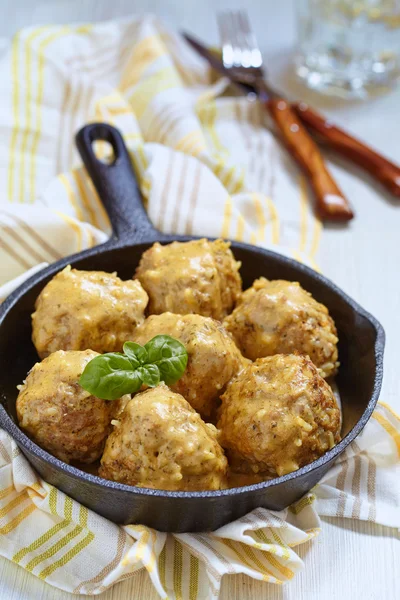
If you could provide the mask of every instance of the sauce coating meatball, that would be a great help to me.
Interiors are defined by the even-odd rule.
[[[277,280],[270,281],[264,278],[260,278],[240,296],[235,311],[224,320],[224,326],[230,331],[243,355],[251,360],[280,353],[289,354],[295,352],[309,356],[325,378],[336,374],[338,366],[337,335],[335,325],[326,307],[317,301],[296,282]]]
[[[175,384],[170,386],[173,391],[180,393],[203,418],[207,418],[211,416],[217,407],[219,398],[229,381],[244,365],[246,359],[242,357],[231,336],[219,322],[213,319],[199,315],[191,314],[181,316],[173,313],[149,316],[142,325],[136,330],[134,340],[143,345],[156,335],[161,334],[167,334],[179,340],[185,347],[188,353],[188,365],[183,375]]]
[[[34,365],[20,389],[16,403],[17,415],[20,427],[40,446],[67,463],[73,460],[88,463],[94,462],[101,456],[106,438],[109,433],[113,409],[119,404],[104,401],[93,396],[79,385],[79,378],[87,363],[99,354],[93,351],[56,351],[41,362]]]
[[[115,428],[107,440],[99,472],[101,477],[130,485],[167,490],[216,490],[226,485],[227,461],[217,439],[217,431],[213,425],[204,423],[200,417],[183,397],[173,392],[163,383],[156,387],[135,395],[125,408],[118,421],[113,421]]]
[[[66,267],[63,271],[59,272],[45,287],[36,300],[35,311],[32,316],[32,339],[40,357],[43,358],[58,350],[83,350],[90,349],[101,353],[121,350],[124,342],[131,339],[137,326],[144,321],[144,313],[149,298],[138,281],[123,281],[114,274],[98,271],[82,271]]]
[[[315,366],[308,357],[297,355],[281,355],[259,359],[243,370],[228,386],[223,396],[218,427],[221,431],[220,443],[227,451],[227,455],[233,470],[245,472],[263,473],[267,476],[280,476],[298,469],[318,458],[335,445],[340,439],[340,410],[330,387],[319,374]]]
[[[229,243],[221,240],[211,242],[206,239],[184,242],[175,242],[162,246],[157,242],[143,254],[135,276],[140,281],[150,298],[148,310],[149,314],[159,314],[166,312],[185,314],[195,313],[221,320],[231,311],[241,290],[241,278],[238,271],[241,264],[233,258]]]

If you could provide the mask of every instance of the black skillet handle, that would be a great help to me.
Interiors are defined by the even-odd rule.
[[[104,123],[93,123],[85,126],[77,132],[75,139],[77,148],[110,219],[113,232],[113,239],[133,242],[150,241],[154,239],[163,237],[152,225],[143,206],[141,193],[138,184],[125,143],[120,132],[111,125]],[[112,145],[114,156],[114,161],[108,165],[97,158],[93,149],[93,142],[98,140],[107,141]]]

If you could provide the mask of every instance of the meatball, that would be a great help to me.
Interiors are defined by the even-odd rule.
[[[149,314],[159,314],[166,312],[185,314],[195,313],[221,320],[230,313],[241,290],[241,278],[238,271],[241,263],[236,262],[229,247],[229,243],[222,240],[210,241],[202,239],[183,243],[177,242],[162,246],[157,242],[143,254],[135,275],[149,295]]]
[[[110,431],[110,425],[113,409],[119,404],[105,401],[93,396],[79,385],[79,378],[88,362],[99,354],[87,349],[86,351],[59,351],[52,354],[41,362],[34,365],[20,389],[16,404],[19,425],[36,443],[67,463],[73,460],[88,463],[94,462],[101,456],[106,438]]]
[[[340,410],[330,387],[319,374],[317,369],[308,357],[297,355],[280,355],[259,359],[250,365],[237,376],[228,386],[223,396],[218,427],[221,431],[220,443],[225,448],[233,470],[263,474],[267,476],[280,476],[296,470],[318,458],[335,445],[340,439]]]
[[[102,477],[130,485],[167,490],[215,490],[226,486],[227,461],[217,439],[217,431],[213,425],[204,423],[201,418],[182,396],[171,391],[164,383],[138,394],[128,403],[118,421],[113,421],[115,428],[107,440],[99,472]]]
[[[245,359],[241,355],[230,335],[218,321],[199,315],[190,314],[182,316],[171,313],[150,316],[145,321],[135,332],[134,340],[143,345],[156,335],[161,334],[167,334],[179,340],[185,347],[188,353],[188,364],[183,376],[170,388],[176,392],[180,393],[203,418],[209,418],[215,411],[218,404],[218,400],[229,380],[243,367]]]
[[[32,316],[32,339],[40,357],[43,358],[58,350],[83,350],[90,349],[101,353],[121,350],[124,342],[131,339],[137,326],[144,321],[144,312],[148,302],[148,298],[139,281],[123,281],[114,274],[98,271],[84,271],[73,269],[69,266],[56,275],[45,287],[36,300],[35,311]]]
[[[279,280],[269,281],[264,278],[260,278],[240,296],[236,307],[232,314],[225,319],[224,325],[232,334],[243,355],[251,360],[280,353],[289,354],[296,351],[309,356],[325,378],[335,374],[338,367],[337,334],[335,325],[326,307],[318,302],[296,282]]]

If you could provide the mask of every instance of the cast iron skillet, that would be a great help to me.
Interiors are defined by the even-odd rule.
[[[193,238],[163,235],[154,229],[147,217],[123,139],[117,130],[107,124],[91,124],[79,131],[76,138],[78,148],[111,220],[113,231],[111,239],[104,244],[58,261],[29,279],[5,300],[0,309],[0,425],[11,434],[24,454],[44,479],[91,509],[117,523],[141,523],[160,530],[180,532],[213,530],[257,507],[279,510],[298,499],[315,485],[344,450],[364,428],[376,404],[381,386],[383,366],[384,332],[378,321],[364,310],[331,282],[302,264],[267,250],[232,241],[233,254],[242,262],[241,272],[244,288],[250,286],[255,278],[262,276],[298,281],[329,309],[337,325],[340,341],[339,348],[341,364],[338,380],[343,406],[343,440],[319,459],[295,472],[273,480],[246,487],[207,492],[174,492],[133,487],[101,479],[62,462],[33,443],[16,425],[15,401],[17,396],[16,388],[38,358],[31,340],[31,315],[36,297],[52,276],[69,264],[79,269],[115,271],[124,279],[131,278],[143,252],[157,240],[164,243],[177,239],[183,241]],[[95,158],[92,146],[94,140],[106,140],[113,146],[115,161],[107,166]]]

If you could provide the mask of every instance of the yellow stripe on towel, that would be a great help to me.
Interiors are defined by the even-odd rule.
[[[382,427],[386,430],[393,440],[396,446],[398,454],[400,458],[400,434],[392,424],[382,415],[376,411],[372,415],[374,419],[378,421]]]

